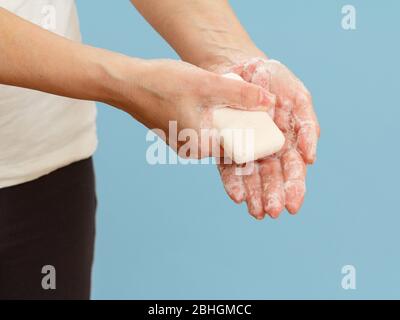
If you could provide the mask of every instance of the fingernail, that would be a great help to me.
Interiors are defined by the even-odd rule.
[[[280,213],[279,212],[277,213],[272,212],[270,213],[269,214],[272,219],[277,219],[279,217]]]

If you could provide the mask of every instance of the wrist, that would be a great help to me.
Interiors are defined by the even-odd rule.
[[[141,59],[133,58],[120,54],[103,50],[98,51],[92,62],[92,80],[94,84],[94,89],[97,101],[111,105],[125,111],[125,107],[135,102],[131,100],[136,96],[134,91],[137,91],[140,85],[139,84],[146,67],[146,61]]]
[[[269,59],[266,55],[254,45],[248,45],[246,46],[238,46],[227,48],[220,48],[211,52],[202,60],[198,64],[198,66],[204,69],[214,72],[228,72],[231,67],[240,65],[246,61],[253,58],[260,58]]]

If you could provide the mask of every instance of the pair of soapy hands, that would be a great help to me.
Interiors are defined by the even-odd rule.
[[[275,105],[271,105],[267,111],[285,136],[285,146],[277,153],[254,162],[254,169],[250,175],[236,175],[237,164],[218,164],[219,169],[225,189],[231,199],[237,203],[247,202],[249,213],[257,219],[262,219],[266,214],[276,219],[285,207],[290,213],[294,214],[298,212],[303,202],[306,189],[305,181],[306,175],[306,165],[314,163],[316,156],[317,143],[320,133],[320,128],[313,108],[311,95],[301,81],[285,66],[277,61],[260,58],[252,58],[237,64],[218,66],[213,68],[214,72],[222,73],[233,72],[239,75],[246,81],[262,87],[275,95]]]
[[[305,189],[306,165],[314,162],[316,158],[316,149],[320,131],[317,119],[313,109],[311,95],[300,80],[286,67],[277,61],[254,57],[235,60],[241,62],[204,65],[200,68],[180,61],[164,60],[155,60],[148,64],[148,69],[141,75],[139,85],[135,90],[122,90],[133,94],[121,94],[122,100],[116,103],[149,128],[160,128],[159,134],[170,131],[168,124],[171,118],[176,120],[179,133],[188,128],[195,129],[198,134],[202,128],[212,128],[212,112],[215,108],[228,106],[244,110],[267,111],[285,136],[285,144],[279,152],[263,159],[256,161],[250,175],[237,175],[239,165],[219,163],[219,170],[226,190],[231,199],[237,203],[246,201],[250,214],[256,218],[261,219],[267,214],[274,218],[278,217],[284,208],[293,214],[299,210],[304,200]],[[162,138],[182,157],[182,140],[170,139],[169,135]],[[201,138],[200,145],[195,146],[196,154],[189,157],[199,158],[213,156],[204,146]],[[241,76],[245,82],[223,78],[219,75],[233,72]],[[126,67],[127,79],[136,73]],[[206,138],[205,143],[210,144]]]

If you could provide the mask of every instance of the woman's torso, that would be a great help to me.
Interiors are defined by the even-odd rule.
[[[94,102],[83,101],[66,98],[31,90],[9,86],[0,85],[0,188],[15,185],[35,179],[73,162],[90,157],[95,151],[97,144],[95,121],[96,115],[96,110]],[[39,25],[43,28],[75,41],[81,41],[78,18],[74,1],[70,0],[0,0],[0,6],[27,20]]]

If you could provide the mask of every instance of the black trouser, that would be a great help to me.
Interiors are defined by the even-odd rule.
[[[94,246],[96,200],[94,176],[92,159],[86,159],[72,164],[36,180],[16,186],[0,189],[0,299],[90,299],[91,272]]]

